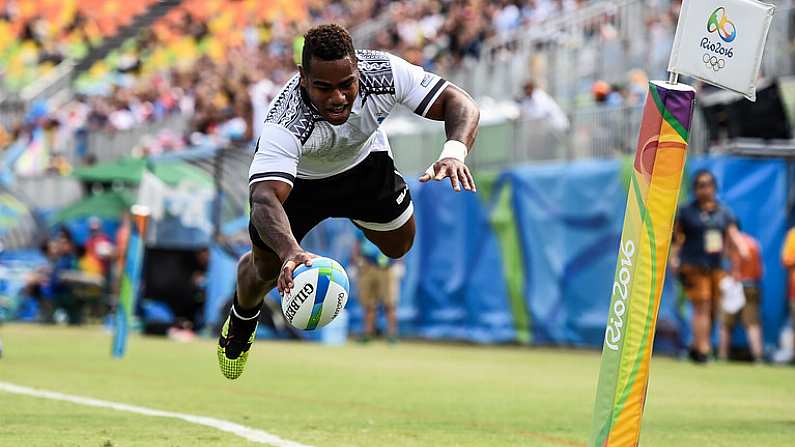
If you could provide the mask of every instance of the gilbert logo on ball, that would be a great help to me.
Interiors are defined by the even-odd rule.
[[[282,307],[285,318],[295,328],[303,330],[312,330],[325,326],[338,316],[347,303],[349,291],[349,282],[346,272],[338,262],[329,258],[322,257],[313,259],[311,266],[301,265],[294,270],[293,277],[293,289],[283,297]]]

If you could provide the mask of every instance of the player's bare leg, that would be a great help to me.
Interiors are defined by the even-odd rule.
[[[218,344],[218,355],[219,365],[224,376],[230,379],[235,379],[241,375],[245,367],[249,351],[254,340],[260,310],[266,294],[275,286],[280,267],[279,260],[275,253],[254,246],[251,251],[242,256],[238,263],[236,292],[230,313],[222,329]]]
[[[276,281],[281,264],[276,253],[253,246],[251,251],[247,252],[238,262],[236,291],[239,304],[242,309],[259,309],[267,293],[276,286]]]
[[[407,222],[397,229],[389,231],[378,231],[362,228],[365,236],[379,248],[383,254],[391,258],[396,259],[403,257],[409,250],[412,247],[416,231],[416,226],[414,216],[412,216]]]

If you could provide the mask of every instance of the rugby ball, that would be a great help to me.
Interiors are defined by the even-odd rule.
[[[312,266],[301,265],[293,271],[293,288],[282,297],[282,308],[285,319],[295,328],[303,330],[313,330],[325,326],[338,316],[347,303],[349,292],[349,282],[346,272],[340,264],[333,259],[322,257],[312,259]]]

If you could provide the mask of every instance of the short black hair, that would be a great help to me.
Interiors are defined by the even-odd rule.
[[[309,70],[311,57],[315,57],[324,61],[332,61],[342,59],[350,55],[352,61],[356,63],[357,59],[350,34],[343,28],[336,24],[324,24],[310,29],[304,36],[304,43],[302,51],[302,66],[305,71]]]
[[[692,189],[695,190],[698,182],[702,177],[709,177],[712,183],[717,191],[718,186],[716,178],[712,172],[706,169],[700,169],[693,174],[692,181]]]

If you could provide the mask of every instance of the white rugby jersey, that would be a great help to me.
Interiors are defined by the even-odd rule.
[[[402,104],[423,117],[448,84],[444,79],[389,53],[369,50],[356,50],[360,75],[359,94],[354,102],[349,119],[344,124],[337,126],[330,124],[321,116],[300,87],[298,73],[291,79],[270,104],[249,172],[250,184],[267,180],[277,180],[292,184],[296,177],[303,179],[321,179],[341,173],[355,166],[374,151],[391,152],[386,133],[379,127],[397,104]]]

